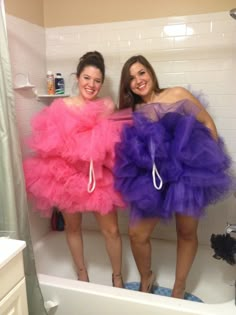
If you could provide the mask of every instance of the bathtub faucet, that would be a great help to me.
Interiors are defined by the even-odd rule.
[[[228,235],[229,234],[232,232],[236,233],[236,224],[231,224],[227,223],[227,225],[225,229],[225,231]]]

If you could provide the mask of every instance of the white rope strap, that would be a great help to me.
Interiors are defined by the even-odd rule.
[[[92,193],[94,190],[96,186],[95,171],[94,173],[93,160],[91,159],[90,158],[89,174],[89,180],[87,190],[90,193]]]
[[[159,173],[155,164],[154,162],[153,164],[152,173],[153,183],[154,187],[158,190],[160,190],[162,188],[163,184],[162,178],[161,177]],[[159,182],[159,186],[157,185],[156,180],[156,176],[158,177],[160,184]]]

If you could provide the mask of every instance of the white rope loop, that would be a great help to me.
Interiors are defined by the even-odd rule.
[[[153,184],[155,188],[155,189],[160,190],[161,190],[162,186],[163,186],[163,182],[161,177],[155,164],[155,161],[153,164],[152,172]],[[160,183],[158,184],[160,185],[157,185],[156,180],[156,175],[158,178]]]
[[[88,193],[92,193],[95,190],[96,184],[95,174],[93,164],[93,160],[91,159],[90,158],[89,174],[89,180],[87,189]]]

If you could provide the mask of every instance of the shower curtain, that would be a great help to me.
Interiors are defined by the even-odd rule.
[[[24,262],[28,301],[29,315],[47,315],[44,304],[37,277],[29,225],[27,200],[26,196],[22,166],[21,152],[16,127],[16,122],[14,100],[12,85],[10,59],[9,61],[8,43],[5,18],[4,1],[0,0],[0,237],[5,236],[26,241],[27,246],[23,253],[24,257]]]

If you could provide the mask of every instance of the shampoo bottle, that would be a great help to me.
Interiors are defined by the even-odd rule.
[[[53,71],[48,71],[47,74],[47,94],[50,95],[54,95],[55,93],[55,89],[54,76],[52,72]]]
[[[64,80],[61,74],[62,73],[56,73],[55,82],[55,94],[59,94],[57,95],[64,94],[65,92],[65,87]]]

